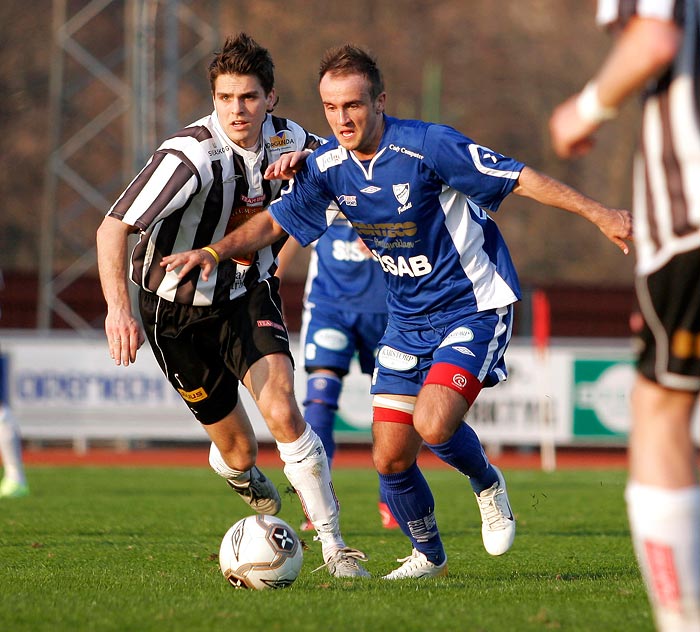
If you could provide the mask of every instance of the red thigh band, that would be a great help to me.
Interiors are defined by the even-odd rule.
[[[445,386],[460,393],[467,401],[470,406],[472,405],[482,388],[482,383],[474,376],[463,368],[447,363],[437,363],[432,365],[423,384],[436,384]]]
[[[406,412],[388,408],[375,406],[373,409],[373,422],[386,422],[399,423],[409,425],[413,425],[413,414]]]

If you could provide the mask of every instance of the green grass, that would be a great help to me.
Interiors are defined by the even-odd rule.
[[[369,569],[376,578],[354,581],[333,579],[324,571],[310,573],[322,563],[319,544],[309,540],[301,575],[291,588],[279,591],[234,591],[221,576],[216,557],[221,537],[232,523],[246,514],[245,507],[207,468],[63,468],[33,467],[28,472],[32,493],[28,498],[0,502],[0,631],[32,631],[258,631],[494,631],[652,631],[651,615],[631,547],[622,497],[625,479],[624,471],[506,472],[510,496],[519,524],[514,548],[504,557],[492,558],[482,549],[478,511],[470,489],[456,472],[442,470],[427,471],[436,499],[438,520],[449,558],[450,577],[436,580],[385,582],[378,577],[397,566],[395,559],[411,553],[407,539],[398,532],[382,530],[376,510],[377,476],[371,471],[337,469],[334,474],[346,541],[370,555]],[[296,497],[285,496],[281,517],[297,527],[303,515]],[[266,472],[283,488],[285,480],[279,469]]]

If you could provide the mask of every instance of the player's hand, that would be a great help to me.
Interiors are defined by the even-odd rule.
[[[122,365],[127,366],[135,361],[138,349],[144,344],[145,337],[140,325],[130,312],[125,310],[109,310],[105,322],[105,332],[107,337],[110,355],[117,366]]]
[[[568,159],[581,157],[592,149],[595,143],[592,135],[600,125],[584,121],[579,115],[576,104],[578,95],[574,95],[554,110],[549,122],[549,127],[553,149],[559,157]]]
[[[160,264],[169,273],[177,268],[181,268],[177,274],[179,279],[183,278],[193,269],[197,267],[201,268],[201,276],[202,280],[207,281],[210,275],[217,267],[217,261],[211,253],[202,249],[197,249],[179,253],[175,253],[164,257]]]
[[[625,242],[633,239],[633,222],[631,213],[629,211],[620,209],[612,209],[601,216],[597,223],[598,226],[608,239],[617,245],[625,254],[629,254],[629,245]]]
[[[268,166],[264,174],[264,178],[268,180],[273,180],[278,179],[287,180],[293,178],[296,173],[301,169],[310,153],[307,151],[297,151],[284,154],[277,160]]]

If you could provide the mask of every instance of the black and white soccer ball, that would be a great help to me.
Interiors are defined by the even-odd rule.
[[[285,588],[292,584],[299,575],[303,561],[302,544],[293,529],[285,522],[277,517],[269,515],[255,515],[239,520],[227,531],[221,543],[219,557],[221,571],[230,584],[236,588],[245,588],[259,590]]]

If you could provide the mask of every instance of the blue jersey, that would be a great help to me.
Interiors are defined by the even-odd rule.
[[[379,264],[361,244],[357,233],[346,219],[338,216],[314,245],[310,260],[305,290],[305,305],[310,306],[327,306],[344,311],[363,313],[387,313],[386,288],[383,277],[383,271]]]
[[[333,140],[314,151],[289,188],[269,207],[272,217],[304,246],[314,242],[328,227],[328,203],[334,201],[378,259],[385,275],[390,316],[399,320],[440,311],[480,312],[510,305],[521,297],[516,272],[505,243],[495,223],[485,211],[496,211],[502,201],[513,189],[524,164],[477,144],[451,127],[385,116],[385,130],[376,153],[370,161],[361,161]]]

